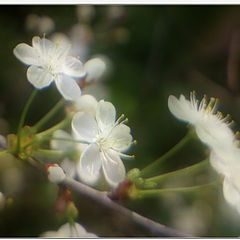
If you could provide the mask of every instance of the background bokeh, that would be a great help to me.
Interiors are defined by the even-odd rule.
[[[105,6],[45,5],[5,6],[1,5],[0,10],[0,133],[5,135],[16,132],[21,112],[33,88],[26,79],[26,67],[14,57],[12,50],[20,42],[31,43],[32,36],[45,33],[50,38],[55,31],[63,33],[82,46],[80,58],[84,61],[95,55],[104,55],[108,63],[108,70],[105,75],[96,85],[85,89],[85,93],[91,93],[99,99],[103,98],[112,102],[115,106],[119,114],[124,113],[128,117],[133,136],[139,143],[130,150],[137,157],[133,160],[124,162],[128,170],[132,168],[142,168],[163,154],[176,144],[186,133],[187,127],[172,116],[168,110],[167,101],[170,94],[187,96],[191,90],[196,90],[199,98],[206,94],[220,99],[219,109],[225,114],[229,112],[235,121],[234,130],[239,129],[240,117],[240,97],[239,93],[240,67],[240,6]],[[11,158],[7,158],[0,161],[0,190],[14,199],[10,207],[0,212],[0,236],[37,236],[44,231],[57,229],[63,223],[55,216],[54,207],[58,188],[48,182],[42,173]],[[128,202],[124,204],[139,213],[161,223],[193,236],[240,236],[240,215],[224,201],[221,186],[190,194],[170,193],[154,198]],[[73,193],[75,202],[79,210],[79,222],[89,230],[100,236],[148,236],[148,233],[90,201],[79,197]],[[178,154],[164,163],[159,170],[159,174],[165,172],[178,169],[201,161],[207,157],[207,150],[197,141],[193,141]],[[26,120],[29,125],[33,124],[49,110],[61,98],[55,87],[52,86],[39,92],[31,108]],[[198,178],[201,183],[216,177],[213,171],[209,170],[188,179],[178,181],[179,186],[191,185]],[[59,114],[52,122],[58,122],[63,115]],[[167,182],[166,186],[176,183]]]

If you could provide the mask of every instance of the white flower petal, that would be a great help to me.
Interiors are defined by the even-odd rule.
[[[82,112],[78,112],[73,116],[72,123],[72,128],[77,139],[84,140],[89,142],[93,142],[96,137],[98,133],[98,127],[96,121],[92,116]]]
[[[182,94],[178,100],[175,96],[171,95],[170,95],[168,99],[168,107],[170,111],[174,116],[180,120],[191,123],[191,124],[194,123],[196,118],[197,118],[198,112],[191,109],[191,106],[189,101],[185,99],[185,98]]]
[[[100,58],[94,58],[89,60],[84,64],[84,68],[87,74],[86,81],[87,82],[89,83],[100,78],[106,69],[106,65],[104,61]]]
[[[223,122],[222,122],[213,115],[205,116],[206,119],[203,119],[197,123],[196,122],[195,128],[196,126],[196,132],[201,141],[208,145],[209,147],[214,148],[220,148],[229,146],[230,148],[233,144],[235,139],[234,135],[232,131],[228,126],[228,125]]]
[[[65,177],[65,175],[62,168],[57,165],[55,166],[50,166],[48,169],[48,178],[50,182],[55,183],[59,183],[63,181]]]
[[[37,51],[32,47],[24,43],[20,43],[14,48],[13,52],[16,57],[25,64],[30,65],[39,65],[39,55]]]
[[[130,128],[124,124],[120,124],[115,127],[114,127],[109,136],[110,142],[112,142],[112,148],[117,151],[121,152],[125,151],[131,146],[132,142],[132,137],[130,133]]]
[[[53,140],[50,141],[50,145],[51,149],[65,151],[67,151],[75,146],[73,142],[69,141],[66,141],[53,139]],[[72,136],[65,131],[61,130],[57,130],[52,134],[53,138],[71,139],[72,139]]]
[[[68,75],[74,77],[83,77],[86,73],[83,67],[83,66],[82,62],[78,59],[74,57],[70,56],[67,56],[63,65],[63,72]]]
[[[239,190],[230,179],[226,178],[224,178],[223,187],[223,194],[225,199],[228,203],[234,207],[240,212],[240,192]]]
[[[101,163],[100,156],[99,148],[98,148],[97,144],[90,144],[82,154],[79,162],[77,166],[77,172],[80,179],[87,184],[92,185],[96,183],[100,176]]]
[[[84,227],[79,224],[75,222],[74,225],[72,225],[68,223],[66,223],[59,228],[58,231],[48,231],[44,233],[41,234],[41,237],[58,238],[64,238],[77,237],[84,238],[97,237],[95,234],[87,232]]]
[[[96,114],[97,105],[98,103],[96,99],[91,95],[83,95],[77,99],[74,103],[77,111],[79,111],[87,113],[93,116],[97,115]]]
[[[220,157],[219,156],[215,151],[211,151],[209,159],[210,161],[211,166],[219,173],[225,175],[225,174],[227,167],[226,163],[222,161],[222,158]]]
[[[105,151],[101,152],[102,165],[104,174],[105,177],[110,186],[115,187],[122,181],[123,181],[126,175],[126,172],[125,167],[122,162],[122,161],[117,153],[111,150],[107,150],[109,151]]]
[[[76,173],[76,164],[75,162],[70,160],[67,158],[65,158],[61,163],[60,165],[61,167],[64,171],[68,177],[73,178],[75,177]]]
[[[29,81],[35,88],[40,89],[47,87],[53,82],[53,76],[49,73],[41,68],[37,67],[33,65],[29,67],[27,71],[27,77]]]
[[[83,236],[86,232],[85,229],[81,226],[79,225],[78,227],[76,224],[76,222],[74,226],[73,226],[68,223],[67,223],[63,225],[59,228],[58,233],[58,237],[79,237]],[[77,227],[77,229],[75,228]]]
[[[98,123],[98,125],[103,132],[105,129],[110,127],[114,125],[116,118],[116,112],[115,108],[112,103],[108,102],[106,102],[103,100],[101,100],[98,104],[96,112],[96,119]]]
[[[57,79],[55,81],[57,87],[62,96],[67,100],[69,100],[73,101],[77,99],[81,96],[81,90],[79,86],[78,85],[75,80],[65,75],[58,75]]]
[[[32,44],[33,48],[35,48],[42,57],[49,56],[53,55],[53,53],[56,49],[56,44],[55,44],[51,41],[45,38],[41,38],[37,36],[34,36],[32,40]]]

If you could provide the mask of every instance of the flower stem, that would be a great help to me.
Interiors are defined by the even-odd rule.
[[[210,183],[199,185],[188,187],[171,188],[159,189],[143,190],[133,189],[131,193],[130,191],[130,198],[135,199],[137,199],[149,197],[155,197],[165,193],[175,193],[179,192],[186,193],[191,193],[191,192],[203,190],[207,188],[216,186],[221,182],[217,180],[214,181]]]
[[[29,143],[23,146],[23,150],[30,146],[31,145],[40,143],[50,139],[52,139],[53,138],[49,136],[55,131],[66,126],[66,125],[70,123],[71,119],[71,117],[68,117],[66,118],[62,121],[51,128],[48,129],[35,135],[35,138]]]
[[[21,145],[20,141],[21,137],[21,131],[24,124],[25,119],[27,112],[28,111],[31,104],[33,100],[37,93],[37,90],[35,89],[30,96],[25,106],[21,115],[20,121],[18,127],[17,145],[16,150],[17,154],[19,152]]]
[[[175,146],[162,156],[143,169],[140,172],[140,173],[139,177],[143,177],[148,175],[156,171],[156,170],[159,166],[162,163],[166,160],[173,156],[175,154],[180,150],[181,150],[183,146],[187,144],[194,136],[193,132],[191,131],[189,131]]]
[[[36,153],[42,155],[40,156],[48,157],[52,157],[56,158],[63,157],[67,154],[63,151],[54,150],[44,149],[38,149],[36,152]]]
[[[154,177],[148,178],[145,180],[144,185],[147,187],[149,184],[151,187],[152,183],[158,184],[170,177],[176,177],[185,176],[193,174],[202,169],[209,166],[209,162],[208,159],[206,159],[196,164],[180,169],[170,172]]]
[[[80,140],[73,139],[69,138],[58,138],[52,137],[49,139],[54,140],[61,141],[72,142],[76,143],[89,144],[89,142],[88,141]]]
[[[39,133],[36,135],[38,139],[39,138],[43,138],[47,137],[53,133],[55,131],[61,128],[63,128],[70,123],[72,118],[69,116],[67,117],[59,123],[52,127],[44,131]]]
[[[53,114],[56,114],[59,109],[63,106],[65,102],[63,98],[62,98],[47,114],[34,125],[32,129],[33,129],[33,131],[37,132],[37,130],[38,130],[50,119],[55,115]]]

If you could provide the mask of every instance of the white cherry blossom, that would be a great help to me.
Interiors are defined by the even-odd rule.
[[[32,40],[32,47],[24,43],[21,43],[16,46],[13,51],[15,56],[26,65],[30,65],[27,71],[27,79],[35,88],[40,89],[47,87],[54,81],[59,91],[66,100],[75,100],[81,96],[81,90],[76,82],[73,78],[80,78],[85,76],[85,72],[82,64],[80,60],[68,54],[70,46],[66,48],[66,45],[62,44],[61,41],[55,43],[45,38],[41,38],[36,36]]]
[[[206,144],[212,149],[213,148],[232,146],[235,140],[233,132],[229,126],[230,125],[227,121],[229,116],[222,118],[222,114],[219,112],[215,113],[217,104],[217,100],[215,98],[211,98],[208,104],[205,96],[199,104],[194,92],[190,92],[190,101],[186,99],[182,94],[178,100],[175,96],[170,95],[168,101],[168,106],[171,113],[177,118],[194,126],[197,134],[201,141]]]
[[[96,237],[98,236],[93,233],[91,233],[87,232],[85,228],[81,225],[75,222],[73,225],[66,223],[60,227],[57,231],[48,231],[41,234],[41,237],[50,238],[89,238],[98,238]]]
[[[72,128],[76,139],[82,140],[88,143],[87,147],[83,152],[77,167],[78,174],[81,180],[86,183],[91,185],[96,183],[101,174],[101,168],[106,180],[110,186],[115,187],[125,178],[126,173],[125,168],[120,157],[132,157],[123,153],[128,150],[132,143],[132,138],[129,127],[124,124],[122,120],[123,116],[121,116],[116,122],[116,111],[114,106],[109,102],[101,101],[97,104],[96,115],[95,117],[84,112],[79,112],[74,115],[72,122]]]
[[[50,145],[51,149],[61,151],[79,151],[81,154],[86,147],[88,145],[83,143],[74,142],[74,133],[70,134],[68,132],[59,129],[54,132],[52,136],[54,138],[50,141]],[[75,110],[79,112],[84,112],[89,114],[95,117],[98,102],[97,101],[92,95],[82,95],[82,96],[78,98],[78,100],[74,102]],[[60,165],[68,177],[74,178],[76,174],[76,162],[66,157],[65,157],[62,162],[61,161]]]

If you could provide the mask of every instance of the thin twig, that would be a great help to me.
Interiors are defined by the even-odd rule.
[[[93,200],[99,204],[100,204],[115,212],[119,213],[123,216],[127,218],[147,230],[152,234],[155,236],[174,237],[190,237],[185,234],[183,234],[175,230],[158,223],[151,220],[138,214],[138,213],[132,211],[120,205],[113,201],[108,197],[106,192],[101,192],[85,185],[70,178],[66,177],[63,181],[62,184],[77,192],[78,194],[86,197]]]

